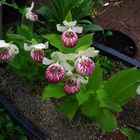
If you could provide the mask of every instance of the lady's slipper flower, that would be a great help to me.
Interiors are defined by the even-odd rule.
[[[67,95],[73,95],[79,92],[80,91],[81,83],[75,78],[72,77],[70,78],[66,81],[64,86],[64,90]]]
[[[42,62],[43,58],[45,55],[44,49],[47,49],[48,47],[48,42],[44,43],[46,44],[41,43],[33,45],[27,45],[25,42],[24,47],[24,49],[27,51],[31,51],[31,56],[32,60],[36,61],[37,62]]]
[[[72,95],[77,94],[80,90],[81,84],[87,84],[88,83],[88,79],[87,76],[85,80],[82,76],[79,75],[77,76],[72,75],[74,76],[70,75],[73,74],[68,72],[67,75],[68,75],[72,76],[65,82],[64,86],[64,90],[67,95]]]
[[[57,30],[61,32],[63,32],[62,37],[62,42],[64,45],[65,46],[69,48],[71,48],[75,46],[78,42],[78,37],[77,33],[82,33],[83,27],[80,27],[76,26],[77,22],[75,21],[70,22],[64,21],[63,22],[64,26],[63,26],[59,24],[57,24]]]
[[[55,63],[53,64],[52,64],[47,68],[46,73],[46,79],[51,83],[57,83],[61,81],[63,78],[64,80],[65,73],[65,69],[60,65],[58,64],[60,63]]]
[[[17,46],[13,44],[7,43],[3,40],[0,40],[0,48],[4,48],[3,49],[0,55],[0,59],[4,62],[12,61],[14,59],[15,55],[19,53],[19,50]]]
[[[99,51],[94,49],[93,47],[91,48],[89,48],[83,51],[80,50],[78,53],[79,54],[68,54],[67,57],[68,60],[74,60],[75,62],[75,69],[77,72],[79,74],[83,76],[87,76],[91,75],[94,70],[95,67],[94,62],[89,58],[92,57],[96,57],[94,56],[98,55]]]
[[[32,11],[34,7],[34,2],[32,2],[31,5],[31,7],[27,7],[26,10],[27,11],[26,14],[26,18],[32,21],[34,21],[38,20],[38,15],[36,13],[32,12]]]
[[[73,69],[73,67],[67,63],[66,57],[65,54],[64,54],[60,52],[54,52],[53,54],[52,52],[51,58],[52,58],[51,60],[47,58],[44,57],[42,63],[46,65],[51,65],[47,68],[46,73],[46,78],[49,82],[53,83],[57,83],[61,81],[64,77],[65,75],[65,71],[69,71]]]
[[[76,70],[78,74],[85,76],[87,76],[91,75],[94,70],[95,66],[94,62],[88,57],[82,56],[82,58],[79,57],[76,61],[75,64],[75,70]]]

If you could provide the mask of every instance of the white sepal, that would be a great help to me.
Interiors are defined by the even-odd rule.
[[[28,45],[27,43],[24,43],[24,50],[29,51],[32,49],[32,45]]]
[[[79,58],[79,55],[74,53],[68,53],[70,54],[66,54],[66,56],[67,60],[71,60],[72,61],[76,59],[78,56]]]
[[[52,59],[56,61],[65,63],[67,61],[66,56],[66,54],[64,54],[58,51],[56,51],[51,54]]]
[[[9,48],[8,52],[10,56],[15,56],[15,52],[13,48]]]
[[[32,1],[31,6],[26,8],[27,10],[27,12],[31,12],[33,10],[34,6],[34,1],[33,3]]]
[[[54,61],[49,59],[45,57],[44,56],[42,63],[45,65],[49,65],[53,63]]]
[[[39,49],[47,49],[49,47],[45,45],[46,44],[40,43],[38,44],[32,45],[32,48]]]
[[[74,27],[77,23],[76,19],[75,21],[68,22],[65,20],[64,19],[63,23],[65,26],[70,27]]]
[[[49,48],[49,42],[48,41],[44,43],[44,44],[46,48],[45,49]]]
[[[60,25],[61,24],[57,24],[56,27],[57,27],[57,31],[62,32],[66,31],[68,28],[68,27]]]
[[[83,29],[83,27],[80,27],[76,26],[71,28],[74,32],[78,33],[82,33]]]
[[[18,54],[19,52],[19,50],[17,46],[13,44],[10,44],[10,51],[12,49],[14,52],[14,54]]]
[[[0,48],[5,48],[9,47],[10,44],[5,42],[5,40],[0,40]]]
[[[71,71],[75,68],[73,67],[68,63],[67,62],[65,63],[61,63],[62,67],[63,66],[66,71]]]
[[[77,79],[80,83],[85,84],[87,84],[89,79],[88,77],[84,78],[83,77],[79,75]]]
[[[96,51],[94,47],[91,47],[89,48],[88,49],[84,51],[84,55],[88,57],[94,57],[98,55],[99,51],[97,49]]]
[[[68,71],[66,74],[66,76],[73,76],[73,75],[72,71]]]
[[[140,95],[140,85],[139,85],[136,91],[137,95]]]

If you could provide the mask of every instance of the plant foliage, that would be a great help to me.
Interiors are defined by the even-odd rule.
[[[2,108],[0,108],[0,140],[11,140],[9,139],[16,140],[14,139],[23,140],[27,140],[27,138],[25,134],[19,126],[15,126],[13,122],[9,116],[7,115],[6,111]]]

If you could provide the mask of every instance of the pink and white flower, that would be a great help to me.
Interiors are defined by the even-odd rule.
[[[76,61],[75,64],[75,70],[76,70],[78,74],[85,76],[87,76],[91,75],[94,70],[95,66],[94,62],[88,57],[82,56],[82,58],[79,57]]]
[[[33,21],[37,21],[38,19],[38,15],[36,13],[32,12],[32,11],[34,7],[34,2],[32,2],[30,7],[27,7],[26,10],[27,11],[26,14],[26,18],[29,20]]]
[[[57,30],[61,32],[63,32],[62,37],[62,42],[64,45],[65,46],[69,48],[71,48],[75,46],[78,42],[78,37],[77,33],[82,33],[83,27],[80,27],[76,26],[77,22],[78,21],[67,22],[66,20],[64,21],[63,22],[64,26],[63,26],[59,24],[57,24]]]
[[[3,49],[0,55],[0,59],[4,62],[12,61],[14,59],[15,55],[19,53],[19,50],[17,46],[13,44],[7,43],[3,40],[0,40],[0,48],[2,48]]]
[[[66,71],[74,70],[73,69],[73,67],[67,63],[66,56],[66,55],[60,52],[56,52],[58,51],[54,52],[51,55],[52,60],[51,58],[51,60],[47,58],[44,57],[42,63],[46,65],[51,65],[47,68],[46,73],[46,79],[51,83],[57,83],[61,81],[63,79],[64,79]]]
[[[79,92],[80,91],[81,83],[75,78],[72,77],[70,78],[65,82],[64,86],[64,90],[67,95],[73,95]]]
[[[78,54],[74,54],[72,53],[67,55],[67,59],[70,60],[76,61],[75,62],[75,69],[77,73],[83,76],[87,76],[91,75],[94,70],[95,66],[94,63],[90,58],[90,57],[94,57],[98,55],[99,51],[94,49],[93,47],[91,48],[89,48],[83,51],[79,50],[81,51],[78,51]]]
[[[65,68],[64,70],[63,66],[59,65],[61,64],[55,63],[53,64],[52,64],[47,68],[46,73],[46,80],[47,78],[48,82],[53,83],[57,83],[61,81],[63,78],[64,80],[65,72]]]
[[[42,62],[43,58],[44,56],[45,58],[45,54],[44,49],[47,49],[49,45],[48,46],[48,42],[44,43],[46,44],[41,43],[33,45],[29,45],[25,43],[24,45],[24,49],[27,51],[31,51],[31,56],[32,60],[36,61],[37,62]]]
[[[77,94],[80,90],[81,84],[87,84],[88,82],[88,78],[87,76],[85,80],[82,76],[78,75],[73,75],[73,74],[70,70],[69,73],[68,71],[66,75],[68,76],[72,76],[65,82],[64,86],[64,90],[67,95],[72,95]]]

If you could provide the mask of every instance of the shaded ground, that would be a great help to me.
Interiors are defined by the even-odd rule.
[[[110,3],[109,5],[103,8],[99,9],[98,14],[98,20],[94,21],[98,24],[101,25],[104,29],[108,29],[117,30],[122,32],[126,34],[134,40],[138,49],[139,50],[137,54],[137,57],[140,61],[140,9],[140,1],[138,0],[125,0],[123,1],[119,0],[115,2],[108,0]]]

